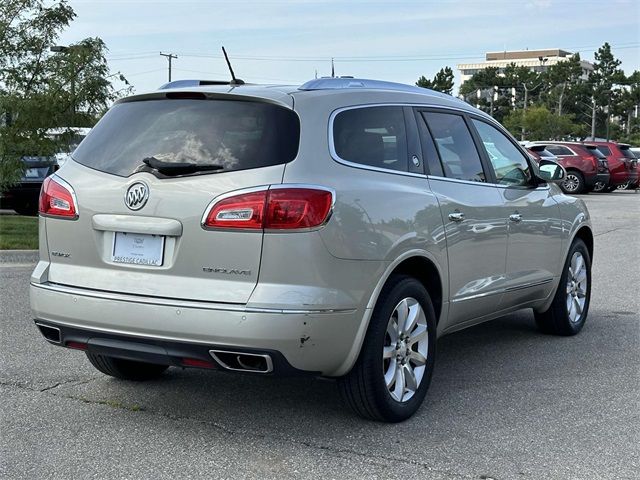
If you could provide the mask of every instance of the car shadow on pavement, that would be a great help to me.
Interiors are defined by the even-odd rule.
[[[124,382],[104,377],[83,385],[73,386],[74,395],[84,400],[99,402],[115,402],[132,410],[195,422],[231,432],[250,432],[255,435],[295,437],[299,439],[311,438],[320,443],[337,441],[346,435],[368,435],[391,426],[361,420],[343,406],[334,381],[302,377],[286,378],[263,377],[255,375],[171,368],[162,379],[143,383]],[[473,418],[476,423],[482,424],[526,407],[544,389],[554,389],[559,383],[568,388],[565,379],[575,375],[582,367],[581,344],[593,342],[593,331],[599,328],[587,325],[581,335],[572,338],[543,335],[537,331],[530,312],[520,312],[442,338],[438,343],[438,357],[431,387],[423,407],[404,425],[422,432],[426,430],[435,437],[451,435],[451,429],[463,428],[459,417]],[[592,324],[597,324],[597,318],[591,317]]]

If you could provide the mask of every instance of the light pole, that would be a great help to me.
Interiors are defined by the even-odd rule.
[[[75,126],[76,108],[76,94],[75,87],[76,73],[74,68],[70,81],[71,93],[71,126]],[[59,45],[55,46],[51,46],[50,51],[54,53],[67,53],[71,51],[74,47],[64,46]],[[71,62],[73,67],[73,62]]]

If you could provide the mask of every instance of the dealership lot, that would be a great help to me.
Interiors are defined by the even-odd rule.
[[[634,478],[640,467],[640,193],[628,192],[584,196],[593,217],[596,250],[593,269],[593,295],[589,319],[581,335],[567,339],[538,334],[530,312],[521,312],[441,339],[433,382],[424,405],[415,417],[400,425],[379,424],[361,420],[342,408],[334,382],[308,379],[278,379],[194,370],[171,369],[161,380],[139,384],[120,382],[97,373],[80,352],[53,347],[43,340],[31,320],[28,301],[29,264],[0,264],[1,291],[0,384],[0,478],[178,478],[197,477],[226,478],[497,478]]]

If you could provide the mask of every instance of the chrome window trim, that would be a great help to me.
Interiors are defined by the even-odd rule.
[[[483,182],[468,180],[452,178],[443,176],[435,175],[428,175],[425,177],[429,180],[445,181],[453,183],[458,183],[479,186],[494,187],[498,186],[498,184],[487,182]]]
[[[391,106],[396,107],[425,108],[441,110],[447,110],[462,115],[474,116],[496,127],[504,134],[507,131],[492,117],[483,115],[483,112],[477,112],[470,109],[425,103],[397,102],[392,102],[388,103],[381,103],[359,104],[342,107],[333,110],[329,118],[328,127],[328,144],[331,157],[335,162],[349,167],[389,174],[429,179],[430,178],[449,181],[466,184],[477,185],[493,186],[505,188],[513,188],[515,187],[491,182],[477,182],[452,178],[429,174],[429,175],[375,167],[370,166],[349,161],[341,158],[336,152],[333,137],[333,130],[335,117],[340,113],[348,110],[377,107]],[[528,157],[526,150],[516,142],[514,144],[527,159]],[[531,189],[531,187],[521,186],[521,188],[526,188]],[[548,184],[545,189],[549,189]],[[534,189],[540,188],[539,186]]]
[[[329,151],[332,159],[338,163],[349,167],[378,172],[412,177],[421,178],[426,178],[426,175],[412,172],[376,167],[349,161],[341,158],[337,153],[335,149],[335,144],[333,136],[334,122],[336,116],[345,111],[359,109],[381,107],[413,107],[420,106],[420,104],[400,103],[376,103],[374,104],[364,104],[352,105],[336,109],[330,114],[328,125],[328,139]]]
[[[156,297],[150,297],[141,295],[120,293],[79,288],[49,282],[40,284],[31,282],[32,287],[64,294],[80,296],[99,299],[173,307],[248,313],[291,314],[328,314],[351,313],[355,312],[357,308],[319,309],[283,309],[261,308],[248,307],[244,305],[239,305],[193,300],[184,300]]]

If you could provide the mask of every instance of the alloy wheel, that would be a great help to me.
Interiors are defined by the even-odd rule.
[[[578,178],[575,174],[569,173],[566,177],[564,183],[563,181],[563,185],[566,191],[572,193],[578,190],[580,184],[580,180]]]
[[[426,317],[423,309],[419,302],[413,297],[408,297],[401,300],[397,305],[391,315],[388,322],[383,349],[383,369],[385,384],[392,398],[399,403],[407,401],[417,392],[424,375],[428,352],[428,330]]]
[[[576,323],[580,321],[585,307],[588,285],[588,280],[586,263],[583,256],[580,252],[576,251],[572,256],[569,267],[566,289],[566,306],[568,315],[571,322]]]

